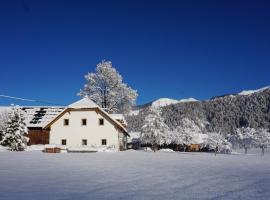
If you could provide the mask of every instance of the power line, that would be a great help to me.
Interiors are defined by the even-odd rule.
[[[0,93],[0,97],[5,98],[13,99],[18,100],[31,102],[42,103],[49,104],[53,105],[64,106],[64,105],[56,103],[48,102],[49,101],[37,100],[29,99],[25,98],[17,97],[6,95],[1,95]]]

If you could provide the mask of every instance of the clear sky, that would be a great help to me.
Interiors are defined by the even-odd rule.
[[[199,99],[207,99],[213,96],[238,92],[244,89],[256,89],[270,84],[270,1],[249,0],[237,1],[213,1],[191,0],[179,1],[165,0],[161,1],[153,0],[98,0],[94,1],[66,0],[0,0],[0,94],[43,100],[64,104],[69,104],[79,98],[76,94],[85,82],[84,75],[88,72],[93,72],[97,63],[103,59],[110,60],[123,77],[125,82],[138,91],[139,95],[137,103],[142,104],[161,97],[165,97],[177,99],[192,97]],[[10,103],[28,104],[20,101],[16,102],[0,98],[0,105],[6,105]]]

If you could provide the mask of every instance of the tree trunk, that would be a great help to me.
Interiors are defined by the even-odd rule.
[[[261,147],[262,151],[262,154],[260,155],[264,156],[264,146]]]
[[[156,149],[155,144],[153,144],[152,147],[152,148],[155,153]]]
[[[248,147],[244,146],[245,152],[246,155],[247,153],[247,148]]]

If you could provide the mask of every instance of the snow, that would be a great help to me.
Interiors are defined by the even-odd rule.
[[[171,149],[165,148],[167,149],[161,149],[158,151],[163,152],[175,152]]]
[[[244,90],[241,92],[237,94],[239,95],[250,95],[256,93],[261,92],[265,90],[270,88],[270,86],[266,86],[268,87],[264,87],[256,90]]]
[[[129,143],[133,141],[139,141],[141,136],[141,132],[129,132],[130,137],[127,138],[128,142]]]
[[[193,137],[191,141],[191,143],[196,144],[202,144],[207,137],[207,134],[197,133],[192,135]]]
[[[205,200],[210,199],[243,199],[247,200],[260,199],[269,199],[270,193],[270,155],[269,150],[263,158],[256,152],[248,155],[240,154],[229,155],[219,154],[216,156],[210,153],[184,153],[174,152],[170,153],[161,151],[155,152],[135,151],[131,151],[111,153],[74,153],[48,154],[36,151],[22,152],[0,152],[0,199],[7,199],[11,200],[20,199],[34,200],[61,199],[69,200],[76,199],[109,199],[113,200],[124,199],[142,199],[146,200],[151,199],[161,200],[166,199],[178,199],[182,200],[199,199]]]
[[[76,109],[83,108],[95,108],[99,107],[98,105],[88,98],[86,97],[82,99],[73,103],[68,106],[70,108],[78,108]]]
[[[189,98],[187,99],[182,99],[178,101],[183,103],[187,102],[195,102],[199,100],[193,98]]]
[[[136,110],[132,110],[127,114],[131,116],[134,115],[138,115],[140,111],[140,109]]]
[[[43,127],[49,123],[51,121],[65,109],[67,107],[59,106],[21,106],[23,107],[19,107],[24,111],[25,120],[27,127]],[[1,107],[0,108],[0,115],[6,112],[11,111],[12,107],[10,106],[3,106]]]
[[[151,106],[152,104],[152,108],[153,107],[157,108],[162,107],[173,104],[180,103],[192,102],[199,101],[193,98],[184,99],[178,100],[167,98],[161,98],[157,100],[152,102]]]
[[[152,103],[152,107],[156,107],[157,108],[166,106],[171,104],[175,104],[178,103],[178,100],[171,99],[167,98],[161,98],[153,102]]]
[[[61,152],[66,152],[66,150],[72,151],[75,152],[91,152],[89,151],[98,152],[117,152],[118,150],[113,146],[73,146],[59,145],[51,144],[48,144],[44,145],[35,145],[27,146],[26,151],[42,151],[46,148],[60,148],[61,150]],[[5,151],[4,147],[0,146],[4,149],[2,150]],[[0,152],[1,150],[1,148],[0,147]]]

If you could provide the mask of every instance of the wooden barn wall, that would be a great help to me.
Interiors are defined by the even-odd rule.
[[[28,130],[28,134],[29,140],[28,144],[30,145],[41,144],[49,144],[49,133],[51,133],[47,130]]]

